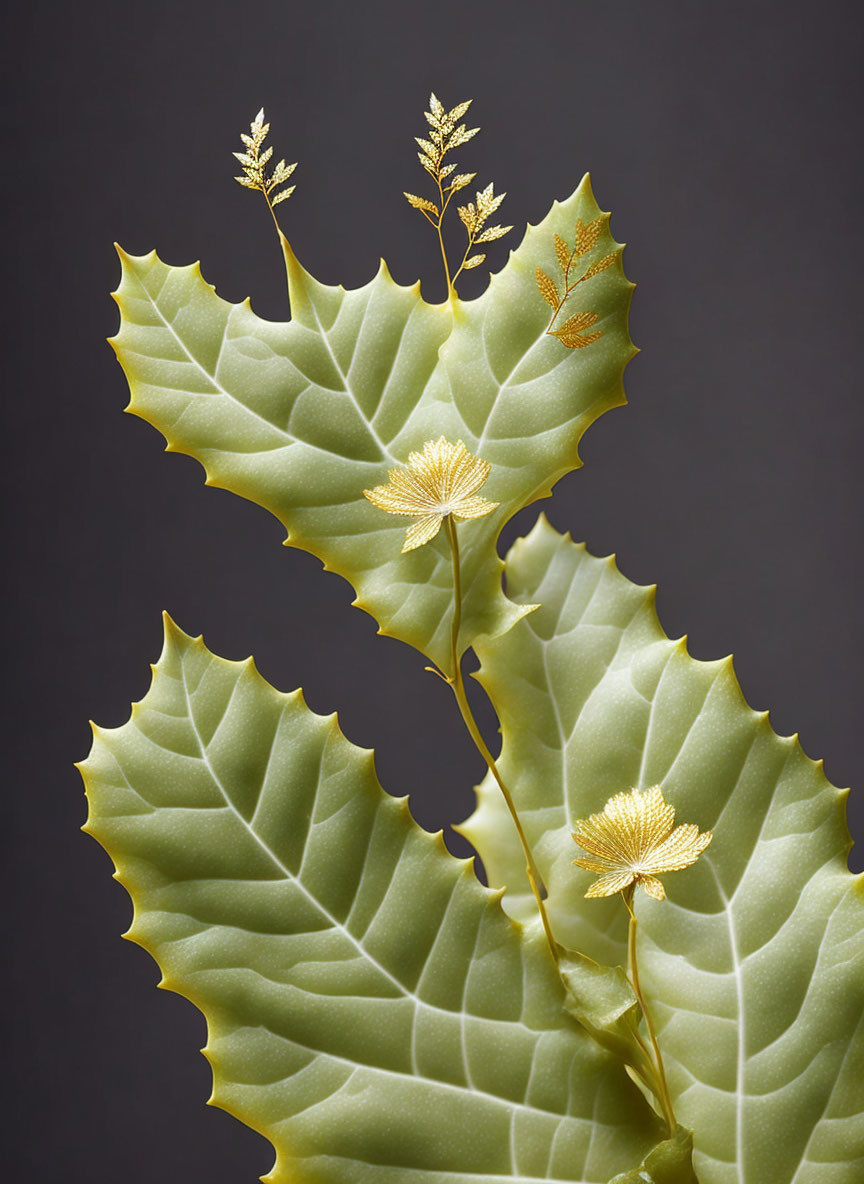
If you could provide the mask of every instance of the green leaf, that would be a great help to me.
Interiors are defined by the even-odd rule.
[[[596,1040],[638,1071],[646,1083],[659,1095],[659,1083],[654,1065],[638,1038],[640,1010],[634,991],[622,967],[605,966],[577,952],[561,950],[559,969],[566,989],[565,1008]]]
[[[692,1168],[692,1155],[693,1147],[692,1132],[678,1126],[673,1137],[661,1143],[646,1156],[639,1168],[615,1176],[609,1184],[698,1184]]]
[[[134,904],[134,920],[127,936],[152,953],[163,973],[162,985],[191,999],[208,1020],[207,1056],[214,1073],[213,1101],[270,1139],[278,1155],[270,1181],[295,1184],[498,1184],[547,1180],[602,1181],[640,1160],[659,1139],[660,1123],[615,1060],[565,1016],[562,986],[544,944],[523,932],[500,910],[499,895],[479,885],[468,862],[453,859],[441,841],[413,824],[406,801],[385,796],[375,778],[372,754],[346,742],[334,718],[313,716],[298,693],[280,695],[259,676],[252,663],[223,661],[167,621],[165,646],[148,693],[121,728],[96,730],[92,752],[82,767],[91,808],[86,828],[107,849]]]
[[[634,351],[626,329],[631,287],[618,263],[585,287],[584,298],[598,315],[603,338],[577,354],[545,334],[549,310],[536,291],[535,267],[555,265],[554,232],[568,233],[577,216],[589,221],[599,214],[587,177],[569,200],[554,206],[540,227],[528,227],[524,241],[479,300],[427,305],[418,287],[398,287],[383,264],[372,282],[356,290],[325,286],[309,276],[286,247],[293,320],[283,325],[255,316],[247,300],[236,306],[219,299],[196,265],[172,269],[152,254],[138,258],[121,253],[122,279],[116,295],[122,324],[113,344],[131,385],[130,410],[163,432],[170,450],[188,453],[203,463],[208,483],[230,489],[270,510],[288,529],[287,543],[309,550],[355,586],[358,605],[373,614],[383,632],[408,641],[441,666],[448,666],[452,594],[450,561],[443,536],[407,555],[399,553],[408,519],[383,513],[363,498],[363,490],[385,482],[388,470],[406,463],[409,452],[444,434],[494,466],[482,494],[502,505],[492,516],[459,525],[465,595],[461,647],[505,631],[527,611],[507,600],[501,589],[502,565],[494,548],[501,527],[519,508],[549,493],[555,481],[580,464],[576,448],[583,432],[604,411],[623,402],[622,372]],[[605,249],[617,250],[604,221]]]
[[[653,589],[630,584],[610,559],[596,559],[541,520],[527,539],[517,542],[507,559],[508,592],[516,601],[541,602],[543,606],[498,643],[480,646],[482,682],[499,711],[504,736],[501,760],[549,891],[547,905],[553,929],[561,943],[609,964],[625,962],[626,913],[619,899],[585,900],[592,874],[571,865],[578,852],[569,836],[575,821],[601,809],[613,792],[661,783],[678,819],[715,832],[712,844],[692,868],[663,877],[669,900],[656,903],[637,891],[643,984],[655,1010],[679,1120],[695,1130],[698,1176],[707,1184],[853,1184],[864,1167],[864,1118],[860,1113],[864,963],[862,879],[848,873],[844,796],[802,752],[795,737],[776,737],[765,714],[752,711],[743,700],[729,659],[704,664],[689,657],[683,642],[669,641],[656,618]],[[483,783],[477,813],[461,829],[477,844],[492,883],[516,888],[507,906],[515,916],[531,916],[521,855],[491,784]]]

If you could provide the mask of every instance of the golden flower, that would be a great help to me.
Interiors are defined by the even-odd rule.
[[[408,528],[402,551],[406,552],[424,544],[436,536],[445,517],[451,514],[457,519],[477,518],[489,513],[499,505],[475,495],[488,477],[491,467],[489,463],[469,453],[461,439],[454,444],[442,436],[436,441],[426,441],[422,453],[410,452],[407,467],[390,470],[387,484],[363,491],[365,496],[379,508],[393,514],[416,516],[421,519]]]
[[[665,899],[665,890],[656,875],[685,868],[693,864],[712,839],[712,832],[700,833],[697,825],[680,825],[673,830],[675,808],[665,801],[661,787],[655,786],[643,792],[637,789],[616,794],[607,802],[602,812],[578,822],[572,837],[578,845],[591,854],[594,858],[573,860],[574,864],[599,874],[600,878],[591,885],[585,895],[591,897],[612,895],[636,883],[651,896],[659,900]]]

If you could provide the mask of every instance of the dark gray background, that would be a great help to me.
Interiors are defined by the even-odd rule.
[[[796,732],[838,785],[860,782],[861,544],[861,301],[860,4],[832,3],[524,3],[151,3],[18,6],[7,43],[4,153],[12,208],[5,240],[5,465],[9,512],[8,704],[6,923],[13,930],[10,1151],[17,1178],[71,1184],[242,1184],[271,1167],[266,1142],[202,1102],[209,1092],[202,1020],[185,1001],[153,990],[158,971],[145,953],[118,940],[131,911],[99,847],[76,831],[86,812],[73,762],[88,751],[87,717],[116,726],[143,692],[160,645],[160,609],[229,658],[254,653],[264,674],[284,690],[302,683],[314,710],[338,710],[348,738],[377,748],[380,779],[430,828],[467,815],[481,770],[444,689],[408,647],[376,636],[372,619],[349,607],[350,588],[307,555],[281,548],[282,528],[261,509],[204,486],[197,463],[163,453],[159,435],[123,414],[126,384],[103,338],[116,330],[114,237],[135,253],[155,247],[173,264],[202,258],[206,277],[232,301],[251,293],[259,314],[285,316],[282,265],[263,202],[233,183],[232,149],[261,102],[272,119],[276,153],[301,161],[283,221],[300,257],[323,281],[359,285],[384,254],[401,283],[421,277],[430,300],[442,295],[433,235],[400,194],[424,184],[412,147],[430,87],[449,105],[471,96],[482,133],[457,159],[507,192],[506,222],[536,221],[589,170],[637,284],[631,332],[643,351],[627,372],[630,407],[604,417],[584,438],[584,468],[561,483],[546,513],[637,581],[659,583],[659,614],[671,635],[688,632],[693,654],[710,659],[734,650],[745,695],[783,733]],[[531,526],[537,508],[523,512],[507,540]],[[507,245],[496,244],[489,261],[500,267]]]

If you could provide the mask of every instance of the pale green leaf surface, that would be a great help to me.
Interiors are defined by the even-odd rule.
[[[377,783],[371,753],[348,744],[333,717],[314,716],[299,693],[279,694],[261,678],[251,662],[223,661],[168,621],[165,646],[149,691],[120,729],[96,729],[92,751],[82,768],[91,805],[86,829],[107,849],[135,906],[129,937],[152,953],[163,973],[162,985],[191,999],[208,1019],[207,1057],[214,1072],[213,1101],[273,1141],[278,1160],[269,1179],[280,1184],[500,1184],[553,1180],[601,1182],[639,1162],[660,1137],[660,1124],[616,1061],[564,1015],[563,991],[543,943],[524,933],[500,908],[499,895],[479,885],[468,861],[458,861],[411,819],[406,800],[387,797]]]
[[[694,1184],[695,1179],[692,1166],[692,1132],[678,1126],[673,1136],[651,1150],[637,1169],[616,1175],[610,1184]]]
[[[777,737],[764,714],[751,710],[743,699],[729,659],[705,664],[690,658],[683,643],[668,640],[656,617],[653,588],[637,587],[618,572],[612,559],[596,559],[541,521],[506,559],[508,594],[543,606],[497,643],[480,646],[481,678],[500,715],[504,737],[501,762],[550,893],[547,905],[553,929],[561,943],[611,964],[625,962],[626,913],[619,898],[585,900],[592,874],[571,864],[580,853],[570,837],[575,821],[601,809],[613,792],[660,783],[681,821],[714,831],[713,842],[692,868],[663,877],[669,899],[661,904],[636,891],[644,985],[654,1003],[679,1121],[694,1129],[699,1177],[706,1184],[848,1184],[864,1178],[864,1045],[861,1018],[864,1001],[864,913],[861,878],[848,873],[844,796],[801,751],[796,737]],[[477,813],[462,828],[480,850],[492,884],[518,886],[508,906],[515,915],[530,916],[521,855],[492,785],[483,783]]]
[[[494,466],[482,495],[502,505],[491,516],[459,525],[465,599],[460,647],[505,631],[526,612],[504,597],[495,543],[504,521],[580,463],[576,449],[582,433],[603,411],[624,402],[622,373],[634,351],[626,328],[631,289],[619,261],[572,296],[574,313],[583,306],[597,312],[603,336],[589,348],[573,352],[545,334],[549,310],[537,291],[534,268],[555,266],[554,233],[572,236],[575,220],[593,220],[599,213],[587,176],[572,197],[552,209],[540,226],[528,228],[523,242],[478,300],[431,306],[422,299],[418,285],[400,288],[382,265],[373,281],[355,290],[324,286],[303,270],[285,243],[293,320],[281,325],[256,317],[248,301],[235,306],[219,298],[195,265],[173,269],[152,254],[135,258],[121,252],[122,280],[115,296],[121,311],[121,328],[113,343],[131,386],[130,410],[160,429],[172,450],[191,454],[203,464],[209,484],[225,487],[267,508],[286,526],[289,543],[308,550],[353,584],[358,604],[374,616],[381,630],[417,647],[442,667],[448,666],[452,592],[450,561],[443,536],[411,553],[399,553],[409,519],[386,514],[365,500],[362,490],[386,482],[388,470],[406,463],[410,451],[441,435],[460,440]],[[605,254],[619,249],[605,226],[596,250]]]
[[[638,1072],[644,1082],[656,1082],[656,1069],[638,1035],[641,1014],[635,993],[621,966],[610,967],[594,961],[583,954],[561,949],[559,959],[559,969],[566,988],[565,1007],[592,1036]]]

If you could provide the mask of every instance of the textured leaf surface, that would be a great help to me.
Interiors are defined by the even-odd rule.
[[[712,845],[692,868],[663,878],[670,899],[662,904],[637,894],[645,985],[655,1005],[679,1120],[695,1131],[698,1176],[706,1184],[852,1184],[864,1176],[864,1125],[862,1012],[864,998],[864,905],[861,879],[846,871],[849,838],[844,815],[845,793],[834,789],[793,738],[775,736],[764,713],[755,713],[743,700],[729,659],[704,664],[690,658],[683,643],[667,639],[656,618],[653,588],[635,586],[618,572],[612,559],[595,559],[541,520],[527,539],[517,542],[507,559],[508,594],[543,606],[496,644],[481,647],[481,679],[499,710],[504,736],[502,760],[551,896],[547,903],[554,930],[562,943],[608,963],[625,962],[625,914],[619,899],[584,900],[591,873],[573,867],[572,824],[600,808],[617,790],[660,783],[679,820],[714,830]],[[483,784],[477,812],[463,829],[476,844],[494,884],[524,885],[524,863],[490,785]],[[517,915],[531,915],[518,887],[508,907]]]
[[[492,516],[460,526],[466,600],[461,640],[464,649],[479,635],[505,632],[525,612],[503,597],[495,541],[505,521],[579,463],[577,448],[582,433],[604,410],[623,402],[622,371],[633,352],[626,321],[632,287],[618,262],[572,296],[574,314],[582,302],[597,314],[602,337],[588,349],[573,352],[545,333],[549,311],[536,290],[535,266],[555,267],[554,232],[572,234],[576,219],[590,220],[600,214],[586,177],[572,198],[554,206],[540,227],[529,227],[521,245],[477,301],[427,305],[415,286],[398,287],[383,265],[371,283],[351,291],[319,284],[287,253],[293,319],[285,325],[263,321],[247,302],[234,306],[220,299],[195,266],[170,268],[155,256],[121,256],[124,273],[116,296],[123,318],[114,344],[131,386],[130,410],[162,431],[171,450],[188,453],[203,463],[209,484],[225,487],[267,508],[286,526],[289,543],[308,550],[353,583],[359,604],[376,618],[382,631],[407,641],[444,667],[448,662],[452,601],[449,557],[443,537],[407,555],[399,554],[407,519],[384,514],[364,499],[362,490],[386,482],[387,472],[442,433],[493,464],[483,495],[502,504]],[[605,225],[597,253],[618,249]]]
[[[557,1180],[604,1181],[641,1160],[657,1140],[659,1123],[615,1061],[564,1015],[562,990],[543,943],[526,936],[500,909],[499,894],[480,887],[468,861],[458,861],[411,820],[406,801],[389,798],[377,786],[371,753],[348,744],[335,722],[309,713],[299,693],[281,695],[260,678],[252,664],[221,660],[170,623],[151,689],[122,728],[96,731],[92,752],[82,767],[91,807],[87,828],[106,847],[135,906],[129,937],[151,952],[163,971],[163,985],[191,999],[208,1018],[207,1056],[214,1071],[214,1101],[269,1138],[278,1152],[271,1180],[294,1184],[425,1184]]]

